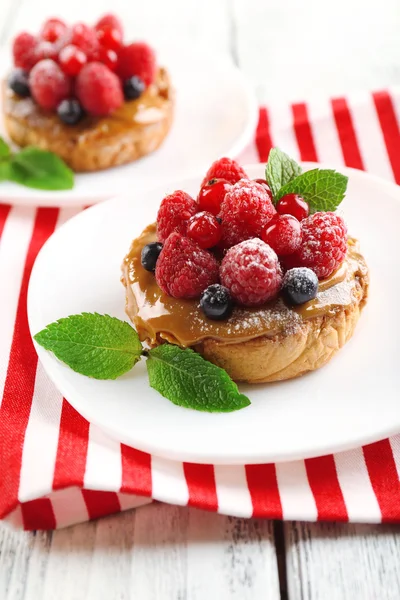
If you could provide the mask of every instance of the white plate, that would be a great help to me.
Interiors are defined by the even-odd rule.
[[[350,176],[348,195],[343,205],[343,212],[351,233],[359,238],[371,271],[371,296],[352,339],[327,366],[300,379],[273,384],[240,386],[252,402],[250,407],[231,414],[208,414],[177,407],[148,386],[144,361],[117,381],[99,382],[76,374],[39,346],[38,354],[48,374],[63,394],[82,415],[118,440],[141,450],[168,458],[203,463],[239,464],[289,460],[326,454],[381,439],[400,430],[399,389],[400,335],[397,311],[400,295],[400,253],[398,249],[398,228],[400,221],[400,188],[356,170],[340,169]],[[155,216],[163,191],[154,191],[139,196],[114,199],[79,214],[56,232],[43,248],[34,266],[29,289],[28,310],[32,335],[57,318],[85,311],[98,311],[124,319],[124,290],[119,280],[121,261],[131,242]],[[199,183],[199,179],[180,183],[176,186],[195,194]],[[263,165],[247,168],[250,177],[263,176]]]
[[[258,114],[254,91],[237,67],[227,58],[189,49],[179,54],[174,49],[159,49],[158,54],[159,62],[169,69],[176,92],[176,113],[172,128],[161,148],[151,155],[131,164],[94,173],[76,175],[74,189],[60,192],[34,190],[9,182],[0,182],[0,201],[15,204],[25,204],[49,206],[68,206],[90,204],[133,190],[148,189],[177,178],[193,176],[206,168],[214,159],[225,155],[233,157],[239,154],[254,135]],[[0,55],[0,76],[4,76],[9,68],[9,55],[3,51]],[[0,115],[0,134],[6,138],[4,126]],[[2,114],[0,97],[0,114]]]

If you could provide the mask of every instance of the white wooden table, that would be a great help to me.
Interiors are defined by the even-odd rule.
[[[154,503],[134,511],[54,532],[31,534],[13,530],[0,523],[0,600],[201,600],[205,599],[274,600],[281,598],[312,600],[398,600],[400,596],[400,535],[397,527],[291,523],[286,524],[232,518]],[[305,99],[314,93],[336,94],[359,88],[376,88],[400,82],[400,0],[339,0],[329,3],[319,0],[282,0],[276,3],[265,0],[145,0],[136,3],[119,0],[67,0],[63,3],[46,0],[0,0],[0,43],[8,43],[17,30],[38,28],[45,17],[55,13],[69,20],[93,20],[98,14],[112,9],[123,15],[127,32],[134,37],[182,44],[198,44],[232,56],[256,87],[260,101]]]

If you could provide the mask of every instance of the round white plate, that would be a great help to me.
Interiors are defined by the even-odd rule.
[[[370,298],[352,339],[327,366],[302,378],[273,384],[239,386],[252,402],[248,408],[230,414],[208,414],[177,407],[148,386],[144,360],[129,373],[115,381],[100,382],[76,374],[39,346],[37,351],[46,371],[62,393],[82,415],[118,440],[141,450],[168,458],[203,463],[237,464],[273,462],[322,455],[381,439],[400,430],[399,390],[400,328],[396,314],[400,292],[400,254],[398,250],[398,225],[400,221],[400,188],[356,170],[340,169],[350,177],[348,192],[342,211],[352,234],[359,238],[371,271],[371,289]],[[83,212],[59,229],[44,246],[34,266],[29,289],[28,310],[31,333],[35,334],[47,324],[59,318],[85,311],[97,311],[124,319],[124,290],[120,282],[120,264],[131,242],[154,217],[164,190],[159,190],[136,196],[114,199]],[[176,186],[195,194],[200,179],[179,182]],[[264,168],[261,164],[247,168],[250,177],[262,177]]]
[[[193,176],[208,167],[214,159],[224,155],[233,157],[239,154],[254,134],[258,116],[258,111],[254,91],[240,71],[229,59],[190,49],[178,54],[176,49],[159,49],[158,54],[160,64],[165,65],[169,70],[176,93],[176,112],[172,129],[160,149],[148,156],[131,164],[94,173],[76,175],[74,189],[59,192],[34,190],[9,182],[0,182],[0,201],[15,204],[26,204],[48,206],[71,206],[95,203],[132,190],[149,189],[177,178]],[[3,51],[0,55],[0,75],[1,80],[10,67],[9,53]],[[0,135],[7,139],[2,121],[1,98],[0,99]]]

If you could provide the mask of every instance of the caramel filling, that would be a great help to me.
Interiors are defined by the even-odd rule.
[[[349,238],[347,256],[340,268],[327,279],[320,281],[316,298],[300,306],[292,308],[286,305],[280,297],[261,307],[255,308],[235,308],[231,317],[225,321],[213,321],[207,318],[202,311],[197,300],[176,299],[167,295],[159,288],[153,274],[145,270],[141,264],[141,252],[144,245],[156,241],[156,224],[147,227],[138,238],[133,241],[131,248],[122,265],[122,281],[127,289],[127,314],[133,322],[142,341],[148,340],[151,345],[163,340],[185,347],[194,345],[207,338],[212,338],[225,343],[237,343],[263,336],[271,337],[281,332],[289,333],[297,328],[305,320],[322,315],[331,315],[344,306],[350,306],[355,300],[354,296],[359,276],[367,274],[367,267],[363,258],[358,252],[356,239]]]

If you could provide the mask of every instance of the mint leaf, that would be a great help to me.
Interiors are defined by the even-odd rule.
[[[10,166],[9,179],[17,183],[33,188],[47,190],[65,190],[72,189],[74,184],[74,174],[67,166],[60,157],[51,152],[45,151],[35,147],[26,147],[17,154],[13,155],[11,159]]]
[[[269,154],[268,161],[266,165],[265,176],[273,195],[274,200],[276,205],[278,193],[280,189],[302,173],[302,169],[295,160],[292,159],[278,148],[272,148]]]
[[[9,146],[1,136],[0,137],[0,161],[7,159],[11,156],[11,150]]]
[[[235,411],[250,405],[249,399],[238,391],[237,385],[233,382],[225,371],[202,358],[201,355],[188,348],[183,349],[175,345],[164,344],[150,350],[148,354],[147,367],[150,385],[170,401],[180,406],[206,412],[228,412]]]
[[[53,352],[58,359],[67,364],[70,368],[79,373],[97,379],[114,379],[130,370],[140,358],[142,351],[142,347],[136,332],[128,323],[109,316],[95,313],[84,313],[63,318],[49,325],[34,336],[35,341],[46,349]]]
[[[3,181],[8,180],[9,178],[10,164],[8,160],[2,160],[4,161],[0,161],[0,182]]]
[[[301,195],[309,205],[310,209],[310,214],[321,211],[335,211],[343,199],[346,191],[348,181],[347,177],[333,170],[325,169],[314,169],[300,175],[284,186],[278,192],[277,201],[283,196],[290,193],[295,193]]]

